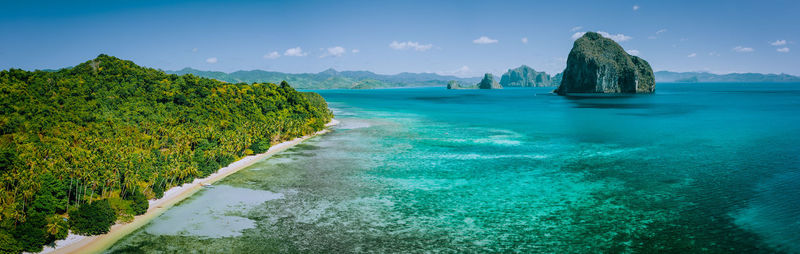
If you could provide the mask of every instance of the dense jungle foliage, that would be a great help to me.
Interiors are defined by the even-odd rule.
[[[284,82],[278,85],[268,83],[236,84],[188,75],[166,74],[159,70],[137,66],[132,62],[101,54],[95,59],[76,66],[55,71],[28,71],[13,69],[0,72],[0,252],[40,251],[43,245],[65,237],[69,231],[87,235],[107,232],[110,225],[117,221],[128,221],[147,210],[147,199],[158,198],[169,188],[210,174],[243,156],[266,151],[272,144],[319,131],[333,116],[323,98],[315,93],[300,93]]]

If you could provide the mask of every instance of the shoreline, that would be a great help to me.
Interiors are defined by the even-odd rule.
[[[340,123],[333,118],[323,129],[315,133],[280,143],[270,147],[267,152],[244,157],[220,169],[204,178],[199,178],[179,186],[175,186],[164,192],[164,196],[159,199],[149,200],[149,208],[145,214],[135,216],[133,221],[123,224],[113,224],[108,233],[101,235],[83,236],[70,233],[66,239],[55,241],[55,247],[45,246],[41,253],[97,253],[107,249],[123,237],[145,225],[179,202],[189,197],[200,190],[206,185],[210,185],[263,159],[292,147],[310,138],[330,132],[329,127]]]

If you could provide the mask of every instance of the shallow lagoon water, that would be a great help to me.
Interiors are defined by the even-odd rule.
[[[146,226],[118,242],[109,252],[428,252],[700,252],[800,252],[800,177],[800,84],[660,84],[656,95],[618,98],[568,98],[551,95],[548,89],[461,90],[449,91],[439,88],[319,91],[328,101],[342,123],[331,133],[310,140],[241,171],[186,200]]]
[[[169,210],[154,220],[145,230],[148,234],[159,235],[182,235],[212,238],[241,236],[242,230],[255,227],[255,222],[241,215],[246,212],[254,206],[270,200],[283,198],[283,194],[257,190],[220,185],[212,187],[214,191],[206,191],[192,197],[179,206]]]

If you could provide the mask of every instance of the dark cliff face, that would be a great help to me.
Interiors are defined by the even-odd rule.
[[[486,73],[483,79],[477,85],[479,89],[502,89],[503,87],[493,79],[493,75],[489,73]]]
[[[544,72],[538,72],[531,68],[525,65],[523,65],[515,69],[510,69],[504,74],[502,76],[499,84],[505,87],[544,87],[552,85],[550,76]]]
[[[562,82],[556,92],[562,95],[570,93],[650,93],[654,92],[655,86],[654,76],[650,65],[644,60],[638,57],[629,55],[619,44],[594,32],[588,32],[583,36],[576,40],[567,60],[567,66],[563,74]]]

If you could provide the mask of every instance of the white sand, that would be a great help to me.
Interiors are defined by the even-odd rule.
[[[204,178],[199,178],[190,183],[186,183],[180,186],[173,187],[165,192],[162,198],[149,201],[149,210],[143,215],[135,216],[133,221],[129,223],[113,225],[108,233],[103,235],[87,236],[81,236],[70,233],[66,239],[55,241],[55,248],[46,246],[41,253],[96,253],[105,250],[126,235],[143,226],[175,204],[184,199],[190,196],[202,188],[203,185],[209,185],[225,177],[249,166],[267,157],[291,147],[311,137],[329,132],[329,129],[324,129],[313,134],[287,141],[281,143],[270,147],[267,152],[255,155],[247,156],[215,172]],[[329,123],[324,126],[328,127],[339,124],[339,121],[332,119]]]

